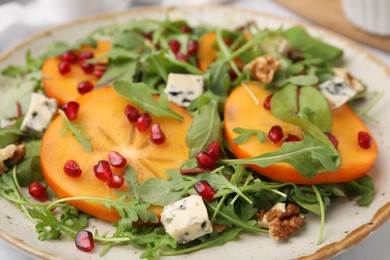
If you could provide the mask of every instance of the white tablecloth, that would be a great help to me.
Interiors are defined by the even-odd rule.
[[[336,257],[333,259],[340,260],[373,259],[376,260],[385,260],[390,259],[390,248],[388,244],[390,237],[390,220],[387,223],[358,245]],[[306,20],[294,14],[273,2],[272,0],[243,0],[241,1],[236,1],[234,5],[277,15],[283,17],[292,18],[292,19],[306,23],[311,23]],[[0,239],[0,259],[23,260],[33,259],[31,257],[7,244],[7,243]],[[7,38],[8,45],[6,45],[5,41],[1,40],[0,45],[0,53],[13,42],[20,40],[22,36],[23,38],[38,30],[47,26],[47,24],[38,24],[32,27],[24,27],[21,25],[14,25],[13,26],[19,26],[24,29],[20,31],[18,35],[13,34],[13,39]],[[369,47],[363,46],[364,47],[380,58],[390,67],[390,55],[384,52],[379,51]],[[6,17],[2,17],[0,20],[0,39],[5,39],[1,34],[2,22]],[[0,13],[2,8],[0,4]],[[7,33],[7,29],[5,29],[5,33]]]

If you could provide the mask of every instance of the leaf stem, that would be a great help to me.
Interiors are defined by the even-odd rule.
[[[321,224],[320,231],[317,243],[317,245],[320,245],[322,242],[324,230],[325,222],[325,210],[323,200],[321,195],[318,189],[315,185],[312,185],[313,191],[315,192],[317,200],[319,204],[320,210]]]

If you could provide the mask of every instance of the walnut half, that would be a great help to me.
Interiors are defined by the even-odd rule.
[[[261,83],[266,85],[272,82],[274,75],[281,66],[281,64],[276,58],[271,55],[267,54],[265,54],[255,59],[248,64],[246,65],[250,70],[250,72],[253,78]]]
[[[288,236],[300,228],[304,225],[304,219],[300,212],[299,208],[294,204],[291,203],[286,206],[285,207],[285,203],[278,203],[267,212],[261,211],[257,214],[258,218],[258,226],[263,227],[269,226],[269,233],[270,237],[276,240],[287,240]]]
[[[26,152],[26,148],[24,144],[16,146],[17,145],[11,144],[2,149],[0,149],[0,174],[1,174],[9,170],[6,164],[4,163],[9,160],[12,165],[19,163],[24,157]]]

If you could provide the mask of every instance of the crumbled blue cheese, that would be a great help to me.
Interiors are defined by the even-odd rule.
[[[351,75],[348,71],[342,68],[333,68],[334,77],[323,83],[318,88],[322,93],[328,100],[330,104],[332,109],[335,109],[343,105],[350,100],[357,94],[364,91],[364,87],[362,83]]]
[[[197,195],[192,195],[181,200],[172,203],[164,207],[161,217],[161,222],[164,227],[166,232],[174,238],[178,243],[183,244],[187,243],[195,239],[210,233],[213,231],[212,226],[208,217],[207,210],[205,205],[201,196]]]
[[[170,101],[180,106],[184,107],[188,107],[193,100],[200,96],[203,92],[204,80],[202,76],[188,74],[184,74],[170,73],[168,76],[168,80],[167,85],[165,91],[167,94]]]
[[[44,131],[48,126],[50,122],[57,112],[57,101],[54,99],[45,97],[44,95],[36,93],[32,93],[30,104],[20,128],[21,131],[27,131],[37,136],[42,136]]]

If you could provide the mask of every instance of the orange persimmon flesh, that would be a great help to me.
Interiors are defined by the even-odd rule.
[[[60,57],[49,57],[44,63],[42,67],[41,72],[43,76],[43,80],[42,80],[45,93],[49,97],[54,98],[58,101],[60,106],[69,101],[75,100],[81,95],[77,89],[77,85],[81,82],[86,80],[89,81],[95,85],[99,80],[97,77],[92,74],[86,74],[81,67],[78,62],[72,63],[70,72],[64,75],[60,74],[58,69],[58,65],[60,62]],[[94,57],[98,57],[109,52],[111,48],[111,43],[107,40],[102,40],[97,42],[96,49],[88,46],[84,46],[79,50],[75,50],[76,55],[82,51],[89,50],[94,53]],[[101,63],[106,63],[108,62],[103,60]]]
[[[341,157],[341,166],[337,171],[333,172],[320,173],[315,178],[307,178],[300,175],[298,171],[289,164],[285,163],[279,163],[264,168],[254,165],[248,165],[255,171],[274,180],[299,184],[311,184],[334,183],[347,181],[359,178],[366,174],[372,167],[377,155],[377,144],[374,139],[372,145],[369,149],[360,148],[358,142],[358,131],[370,132],[367,128],[349,106],[345,105],[332,112],[333,117],[332,134],[338,139],[339,143],[338,150]],[[256,104],[248,91],[242,86],[237,87],[230,95],[226,102],[224,115],[225,133],[228,143],[236,157],[241,159],[253,157],[279,149],[284,141],[273,144],[267,137],[263,144],[258,141],[257,137],[251,136],[246,142],[239,144],[235,144],[233,140],[239,135],[232,130],[238,127],[246,129],[252,129],[261,130],[267,135],[271,127],[278,124],[283,130],[284,136],[292,134],[303,138],[301,129],[293,125],[284,122],[274,117],[270,110],[266,110],[263,106],[263,102],[270,93],[270,92],[261,87],[248,83],[246,85],[260,103]]]
[[[152,116],[153,123],[158,123],[166,137],[166,141],[162,144],[154,144],[150,139],[150,129],[144,132],[139,132],[133,123],[130,123],[124,113],[124,108],[130,103],[109,87],[104,87],[85,94],[76,100],[80,105],[77,117],[73,122],[81,124],[85,134],[90,140],[92,151],[88,152],[68,129],[62,137],[61,132],[65,124],[64,120],[59,116],[53,121],[45,133],[41,144],[41,163],[44,176],[48,184],[60,198],[86,196],[84,197],[117,198],[117,194],[102,181],[96,178],[92,167],[100,160],[108,160],[108,153],[114,150],[127,159],[127,164],[137,172],[139,182],[155,177],[162,178],[167,178],[166,169],[179,168],[181,163],[188,158],[189,151],[185,143],[185,137],[192,120],[191,115],[184,109],[171,103],[171,108],[183,117],[182,122],[162,117],[156,118]],[[100,203],[80,200],[68,202],[79,209],[100,219],[108,221],[115,221],[120,218],[114,208],[110,210]],[[63,170],[64,163],[69,160],[75,160],[79,165],[82,171],[81,177],[76,178],[68,176]],[[111,167],[113,173],[124,174],[126,167],[120,169]],[[161,208],[155,206],[152,210],[159,216]],[[129,190],[128,186],[124,184],[120,190]],[[140,114],[144,112],[139,109]]]

